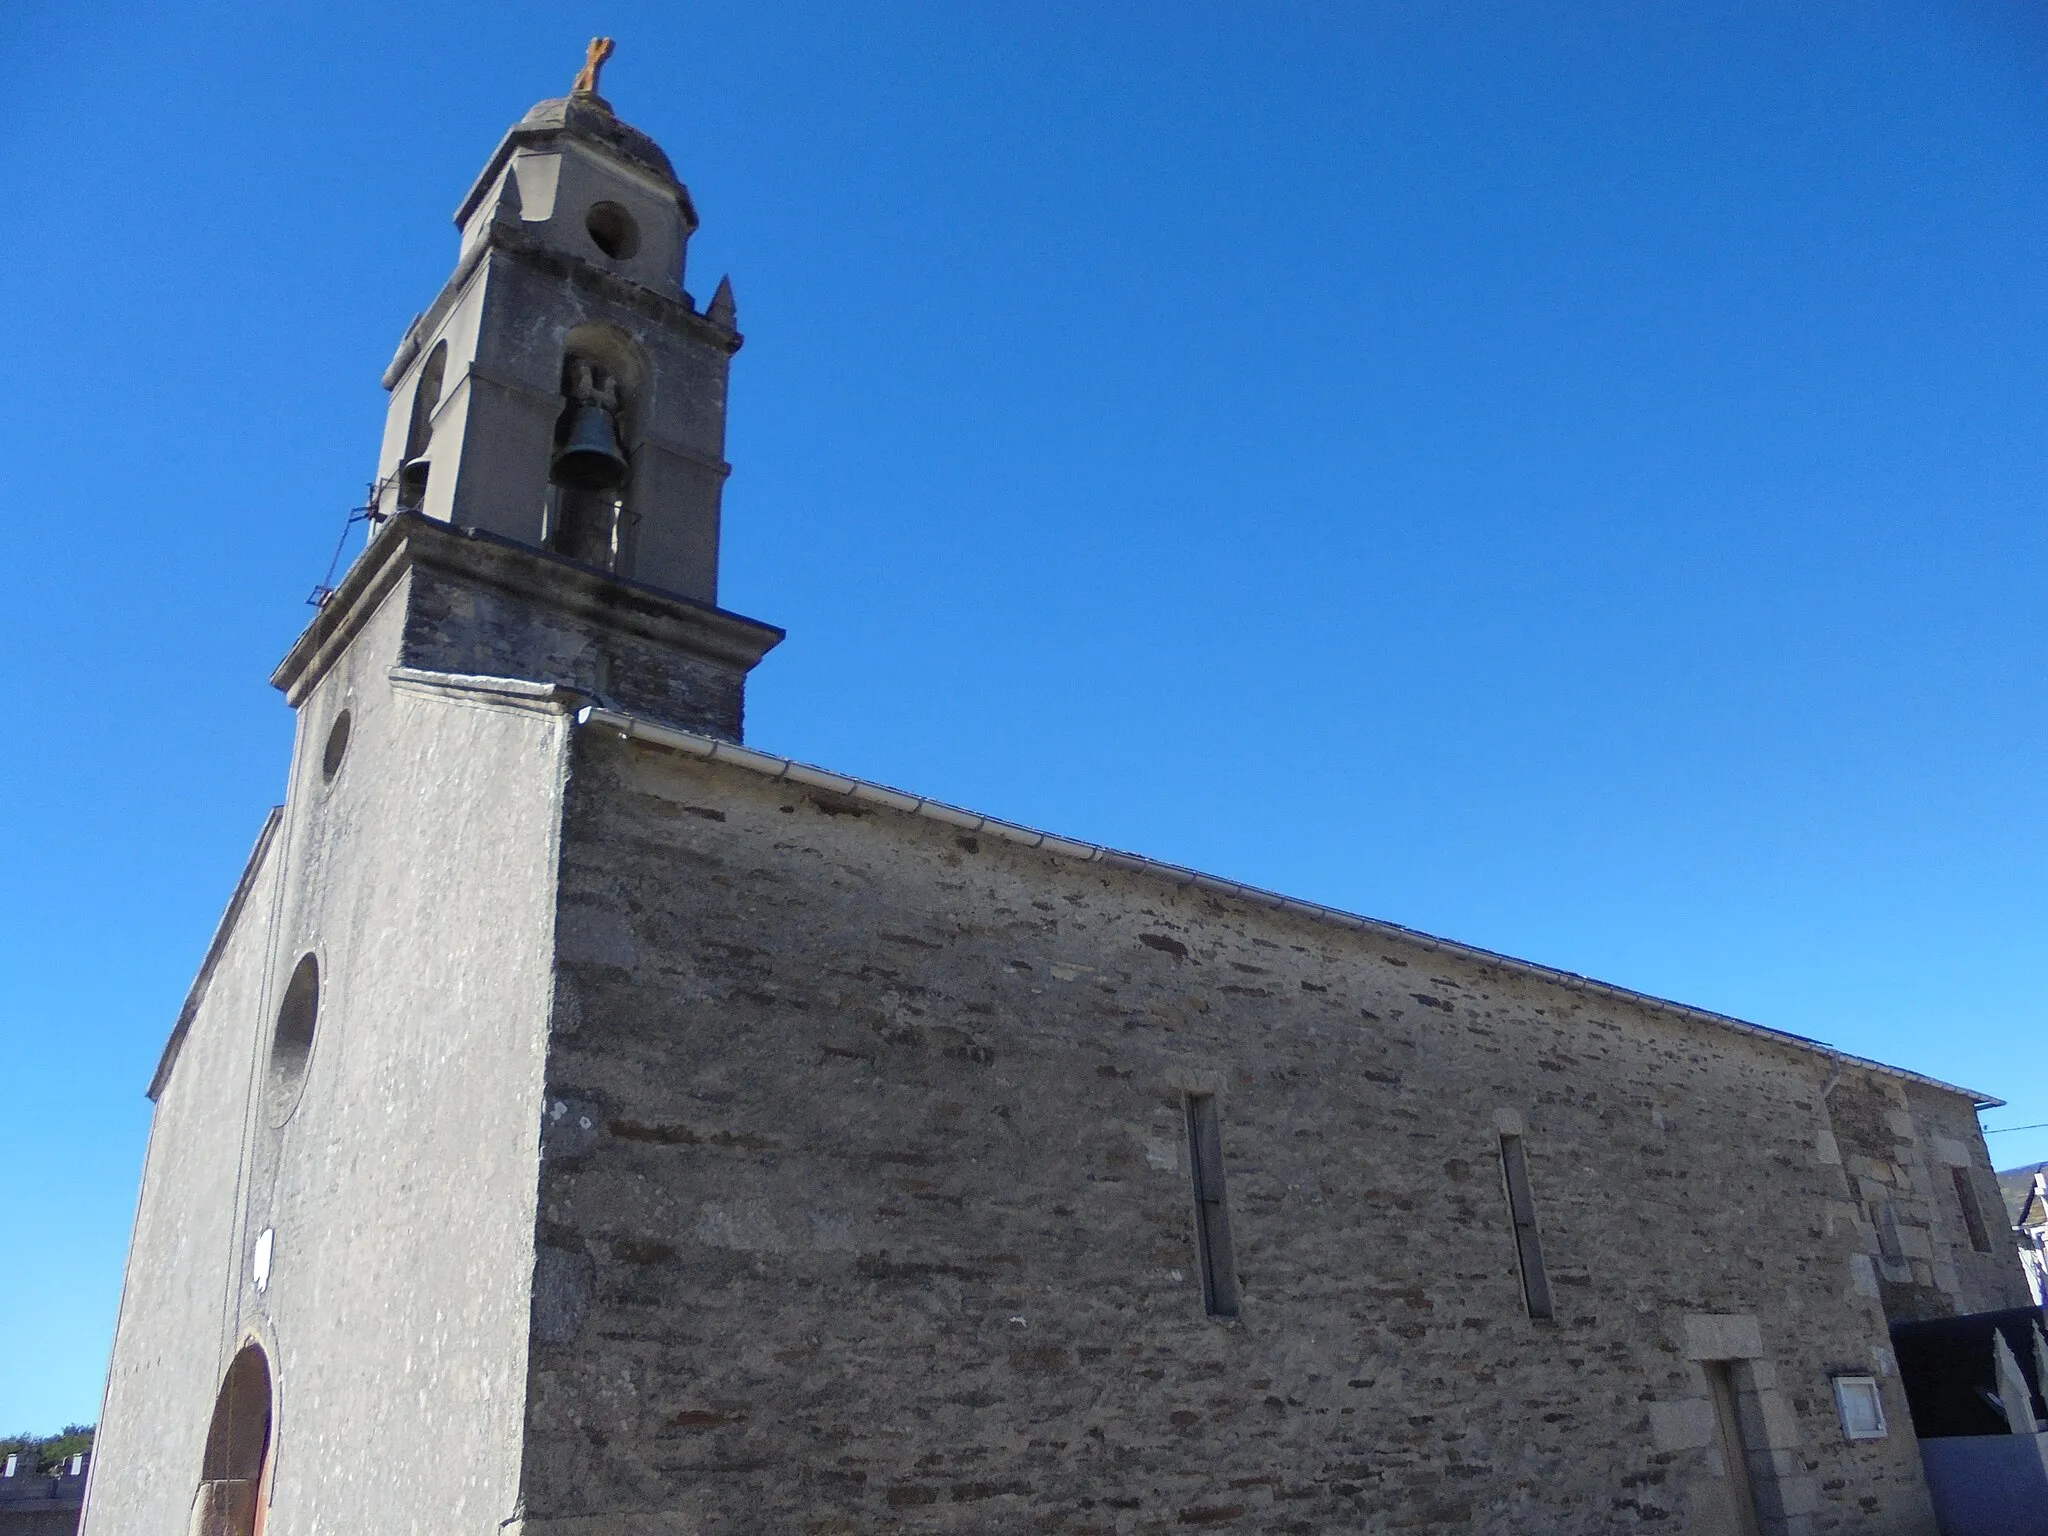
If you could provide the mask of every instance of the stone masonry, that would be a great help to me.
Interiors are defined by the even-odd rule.
[[[536,1530],[634,1506],[681,1511],[685,1528],[932,1529],[1164,1530],[1192,1524],[1266,1530],[1687,1528],[1717,1470],[1698,1358],[1745,1360],[1770,1499],[1815,1531],[1928,1528],[1911,1433],[1852,1447],[1836,1422],[1829,1373],[1889,1369],[1869,1229],[1848,1186],[1826,1104],[1845,1091],[1893,1103],[1895,1078],[1851,1068],[1823,1101],[1835,1063],[1814,1052],[1586,997],[1421,945],[1292,919],[591,732],[579,733],[565,814],[554,1049],[549,1062],[527,1510]],[[1182,1099],[1191,1086],[1221,1097],[1244,1307],[1234,1323],[1205,1318],[1195,1280]],[[1502,1129],[1526,1136],[1559,1317],[1543,1324],[1524,1315],[1498,1163]],[[1957,1311],[2007,1304],[2016,1269],[1974,1260],[1960,1217],[1929,1211]],[[1907,1138],[1930,1139],[1973,1117],[1969,1099],[1922,1090],[1892,1113]]]

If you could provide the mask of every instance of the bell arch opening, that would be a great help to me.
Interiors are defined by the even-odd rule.
[[[550,468],[545,540],[548,547],[581,563],[612,571],[621,569],[632,451],[637,441],[638,407],[646,374],[644,355],[628,336],[610,326],[587,325],[574,328],[566,336],[560,386],[564,405],[556,424]]]
[[[444,382],[448,350],[447,341],[438,341],[420,370],[410,413],[405,448],[400,461],[398,507],[401,512],[418,512],[423,505],[430,466],[424,455],[433,431],[433,417],[439,406]]]
[[[575,326],[566,333],[563,344],[564,358],[582,357],[602,365],[617,381],[628,407],[637,401],[645,386],[648,370],[644,353],[636,341],[623,330],[610,324],[592,323]]]
[[[272,1379],[267,1357],[260,1346],[252,1342],[238,1352],[222,1380],[209,1428],[190,1526],[191,1536],[260,1536],[272,1435]]]

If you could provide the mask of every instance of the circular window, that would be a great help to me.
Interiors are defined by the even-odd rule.
[[[338,715],[330,729],[323,752],[322,763],[322,780],[332,782],[342,764],[348,745],[351,726],[351,713],[345,710]]]
[[[274,1110],[281,1119],[293,1107],[305,1076],[313,1044],[319,1005],[319,979],[317,958],[310,952],[302,957],[292,974],[279,1009],[270,1054],[270,1083]]]
[[[639,233],[636,223],[624,207],[612,201],[600,201],[590,208],[586,217],[586,228],[593,241],[605,255],[616,260],[627,259],[635,254],[639,245]]]

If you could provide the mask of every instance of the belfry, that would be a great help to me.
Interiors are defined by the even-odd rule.
[[[611,40],[598,39],[571,95],[538,104],[505,136],[455,214],[462,239],[453,275],[406,333],[383,380],[391,398],[374,491],[375,517],[407,531],[378,541],[386,563],[360,564],[307,638],[318,649],[395,563],[430,567],[435,615],[408,626],[407,658],[417,665],[545,679],[737,740],[744,675],[781,633],[716,610],[727,373],[741,342],[729,280],[701,311],[684,286],[688,242],[699,223],[690,195],[659,146],[617,117],[596,88]],[[317,677],[319,659],[302,645],[279,679],[293,697]],[[466,585],[465,615],[490,609],[490,632],[451,619],[447,589]],[[467,547],[440,536],[458,530]]]
[[[665,154],[600,96],[601,38],[571,93],[526,113],[461,202],[455,271],[397,349],[369,543],[273,675],[297,716],[285,801],[267,817],[148,1087],[156,1106],[85,1518],[86,1536],[302,1536],[349,1530],[483,1536],[683,1536],[692,1532],[1609,1531],[1620,1525],[1732,1536],[1933,1533],[1928,1487],[1888,1327],[2024,1306],[2027,1295],[1975,1114],[1987,1097],[1776,1030],[829,772],[741,743],[746,680],[782,631],[717,606],[727,372],[741,343],[728,282],[700,309],[683,283],[696,209]],[[2032,1426],[2028,1365],[2009,1349],[1999,1413]]]

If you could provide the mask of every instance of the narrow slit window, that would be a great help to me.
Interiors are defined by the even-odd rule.
[[[1973,1249],[1984,1254],[1993,1250],[1980,1205],[1977,1201],[1968,1170],[1962,1167],[1951,1167],[1951,1173],[1957,1197]]]
[[[1715,1410],[1717,1446],[1722,1455],[1726,1477],[1722,1481],[1722,1493],[1730,1506],[1724,1513],[1733,1518],[1734,1529],[1744,1536],[1759,1536],[1762,1528],[1749,1448],[1744,1434],[1738,1402],[1738,1386],[1735,1373],[1738,1361],[1702,1361]]]
[[[1225,1190],[1219,1115],[1214,1095],[1190,1095],[1185,1102],[1194,1201],[1198,1267],[1201,1280],[1205,1310],[1210,1316],[1237,1317],[1240,1302]]]
[[[1512,1221],[1525,1305],[1532,1320],[1552,1320],[1555,1312],[1542,1254],[1523,1139],[1516,1135],[1501,1136],[1501,1158]]]
[[[1901,1261],[1904,1257],[1895,1204],[1888,1199],[1873,1202],[1870,1208],[1871,1215],[1877,1234],[1880,1257],[1888,1261]]]

